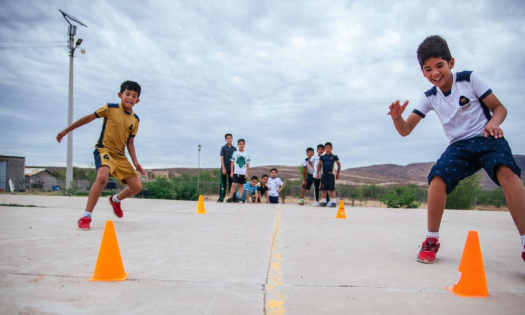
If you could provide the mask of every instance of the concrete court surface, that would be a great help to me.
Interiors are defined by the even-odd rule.
[[[35,205],[39,207],[0,206],[0,314],[342,314],[525,314],[525,265],[520,256],[520,239],[509,212],[470,211],[446,211],[441,228],[441,246],[437,262],[432,265],[417,263],[415,258],[426,231],[426,210],[346,207],[347,219],[335,219],[337,209],[288,204],[282,205],[220,204],[205,200],[206,214],[195,214],[197,202],[181,201],[128,199],[123,202],[124,219],[116,219],[106,199],[101,197],[94,213],[91,232],[76,230],[76,222],[82,214],[87,198],[78,197],[23,196],[0,194],[0,204]],[[461,298],[444,289],[454,284],[468,230],[478,230],[489,291],[489,298]],[[130,275],[124,282],[88,282],[94,271],[105,222],[113,219],[125,269]]]

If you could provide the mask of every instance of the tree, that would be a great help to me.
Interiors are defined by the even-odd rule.
[[[459,183],[452,193],[448,194],[446,204],[446,209],[463,209],[468,210],[473,208],[476,204],[476,198],[479,192],[483,189],[479,186],[483,178],[477,173],[473,175],[463,179]]]

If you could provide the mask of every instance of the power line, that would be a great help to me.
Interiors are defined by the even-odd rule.
[[[0,49],[24,49],[41,48],[49,48],[62,47],[66,47],[67,49],[67,45],[61,45],[59,46],[37,46],[19,47],[1,47],[0,45]]]
[[[67,41],[63,41],[64,40],[60,41],[0,41],[0,44],[5,43],[10,43],[8,44],[15,43],[51,43],[66,42],[67,44]]]

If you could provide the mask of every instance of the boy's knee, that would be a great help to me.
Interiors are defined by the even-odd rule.
[[[129,187],[132,194],[138,194],[141,190],[142,192],[142,183],[137,177],[137,180],[128,180],[128,187]]]
[[[495,174],[497,179],[499,183],[503,182],[507,180],[514,179],[514,177],[518,177],[518,176],[511,168],[506,165],[502,164],[499,164],[495,169]]]
[[[109,179],[109,175],[103,174],[98,174],[96,180],[96,181],[99,185],[103,185],[103,186],[107,185]]]

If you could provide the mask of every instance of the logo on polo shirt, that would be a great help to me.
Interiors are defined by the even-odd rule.
[[[130,125],[129,130],[132,131],[133,129],[133,125],[134,124]]]
[[[466,110],[467,109],[471,106],[470,101],[467,97],[463,96],[460,96],[459,100],[459,104],[462,108],[462,110]]]
[[[106,153],[103,158],[109,160],[110,159],[108,155]]]

